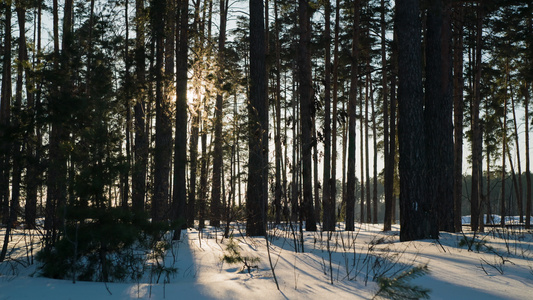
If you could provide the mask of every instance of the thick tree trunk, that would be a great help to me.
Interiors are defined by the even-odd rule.
[[[274,202],[275,210],[275,220],[276,224],[281,224],[282,206],[281,200],[282,198],[281,166],[282,158],[281,135],[281,44],[279,40],[280,38],[280,21],[278,17],[278,1],[274,0],[275,24],[274,31],[275,35],[275,50],[276,72],[275,101],[274,106],[276,120],[275,137],[275,198]]]
[[[159,222],[164,220],[169,217],[168,213],[169,191],[169,182],[170,166],[172,150],[172,134],[171,117],[169,95],[170,79],[165,78],[167,73],[164,73],[165,47],[165,27],[166,22],[174,22],[174,20],[165,20],[165,0],[154,0],[152,6],[151,10],[156,50],[155,57],[155,86],[156,116],[154,159],[154,190],[152,200],[152,222]],[[166,54],[172,56],[174,54]]]
[[[453,196],[454,200],[454,227],[456,233],[462,230],[461,210],[462,206],[462,186],[463,176],[462,171],[463,149],[463,114],[464,106],[463,91],[464,87],[463,70],[463,24],[464,14],[462,4],[457,4],[455,8],[454,22],[454,49],[453,53],[454,67],[453,87],[454,91],[454,162],[454,169],[453,173],[454,183]]]
[[[36,118],[38,114],[38,105],[36,99],[36,90],[34,77],[29,72],[25,72],[26,79],[27,104],[29,128],[26,138],[26,148],[27,172],[25,180],[26,188],[26,199],[24,217],[27,228],[32,229],[36,228],[37,208],[37,202],[38,190],[40,183],[40,158],[37,154],[41,145],[39,138],[39,127],[36,123]],[[39,3],[37,8],[36,23],[35,34],[39,41],[41,34],[41,3]],[[39,62],[35,60],[36,54],[40,52],[40,43],[38,40],[37,45],[37,49],[34,49],[34,59],[31,66],[35,67]],[[26,60],[28,60],[27,51],[26,53]]]
[[[395,24],[398,37],[398,66],[399,86],[398,97],[400,118],[399,123],[400,161],[399,169],[400,173],[400,216],[401,222],[400,241],[406,241],[433,238],[438,238],[438,231],[432,211],[431,201],[425,198],[426,194],[426,156],[424,134],[423,92],[421,62],[422,57],[420,40],[421,32],[421,26],[419,12],[419,0],[406,0],[396,3],[396,13]]]
[[[345,206],[346,215],[345,219],[347,231],[354,231],[354,224],[356,177],[355,163],[356,149],[356,116],[357,86],[358,82],[357,73],[357,69],[359,54],[359,33],[360,29],[359,25],[360,17],[360,0],[354,0],[354,13],[352,37],[351,60],[351,66],[350,70],[351,74],[350,81],[350,88],[348,104],[348,154],[347,179]],[[361,182],[364,181],[362,177]]]
[[[384,143],[384,159],[385,163],[384,174],[384,200],[385,204],[384,221],[384,231],[390,231],[392,228],[392,208],[393,186],[393,177],[390,177],[392,167],[390,156],[390,147],[391,139],[395,138],[390,136],[389,119],[388,79],[388,77],[386,43],[386,25],[385,21],[386,11],[385,0],[381,0],[381,52],[382,74],[383,119]]]
[[[187,226],[186,218],[189,217],[189,224],[194,223],[194,215],[191,217],[186,214],[186,204],[187,200],[186,187],[187,141],[187,111],[188,107],[187,100],[187,91],[188,69],[187,65],[188,49],[188,0],[179,0],[177,6],[177,23],[178,27],[176,31],[176,60],[177,64],[176,79],[176,123],[174,163],[174,173],[173,182],[174,188],[173,192],[172,205],[173,213],[172,220],[177,221],[182,224],[181,228],[175,228],[174,239],[180,239],[181,229]],[[191,136],[191,143],[195,142],[195,155],[197,155],[198,129],[198,123],[196,120],[195,128],[191,130],[196,131],[196,135],[194,139]],[[194,210],[194,197],[191,204]],[[193,169],[196,173],[196,164]],[[198,118],[198,114],[194,117]],[[194,174],[194,181],[196,175]]]
[[[5,20],[4,27],[5,31],[4,36],[4,48],[2,82],[0,104],[0,193],[1,217],[1,221],[4,225],[9,223],[9,218],[10,170],[11,170],[10,159],[11,147],[8,136],[9,132],[7,129],[10,125],[11,111],[12,85],[11,80],[11,51],[7,51],[11,49],[11,6],[6,3],[2,3],[2,9],[5,9]]]
[[[146,95],[145,91],[146,87],[145,76],[146,78],[145,47],[145,12],[143,0],[136,0],[136,29],[135,53],[136,69],[136,102],[134,106],[134,114],[135,120],[134,129],[135,133],[134,154],[134,165],[132,173],[132,208],[134,212],[140,212],[144,211],[144,207],[146,190],[146,179],[148,155],[148,134],[146,131]]]
[[[479,221],[480,215],[479,210],[481,195],[481,178],[480,178],[482,166],[481,167],[482,153],[482,138],[480,121],[479,117],[479,113],[481,98],[481,63],[482,59],[481,55],[482,51],[482,32],[483,18],[484,12],[480,3],[477,9],[477,26],[476,41],[475,64],[474,95],[471,109],[472,143],[472,175],[471,208],[471,228],[473,231],[477,231],[479,227]]]
[[[210,225],[213,226],[219,227],[222,213],[221,210],[221,180],[223,156],[222,141],[223,98],[222,92],[224,64],[224,56],[226,37],[227,7],[227,1],[220,1],[220,23],[218,43],[218,85],[218,89],[216,97],[214,127],[214,142],[213,165],[212,184],[211,207],[211,216]]]
[[[313,144],[311,139],[312,133],[312,115],[314,114],[313,95],[311,60],[310,52],[311,30],[310,17],[311,19],[311,10],[308,2],[304,0],[299,0],[298,10],[299,12],[299,21],[300,39],[298,49],[298,72],[301,116],[300,120],[301,124],[302,158],[303,196],[302,207],[307,231],[316,231],[316,226],[315,213],[313,205],[312,163],[311,154]]]
[[[335,9],[335,18],[334,41],[333,73],[332,107],[333,105],[332,112],[333,117],[331,122],[332,126],[331,135],[331,168],[330,191],[330,197],[333,204],[335,207],[337,195],[336,183],[337,161],[337,123],[338,125],[337,117],[338,95],[338,69],[339,43],[340,21],[340,0],[336,0]],[[333,207],[332,218],[335,220],[336,213]]]
[[[331,52],[330,48],[331,32],[331,23],[330,19],[331,15],[331,5],[330,0],[327,0],[325,4],[325,29],[324,33],[325,41],[325,60],[324,107],[325,118],[324,123],[324,151],[323,182],[323,193],[322,197],[323,211],[323,230],[328,231],[335,231],[335,205],[334,198],[331,197],[331,188],[334,183],[330,181],[331,173]]]
[[[425,124],[427,160],[426,164],[427,170],[427,199],[432,202],[434,216],[437,220],[439,229],[446,231],[454,231],[453,220],[453,172],[453,138],[452,115],[451,86],[451,72],[449,38],[450,25],[447,10],[442,0],[432,2],[428,11],[427,22],[426,54],[425,109],[424,113]]]
[[[255,174],[248,177],[247,198],[247,236],[260,236],[265,235],[266,225],[266,206],[268,199],[268,106],[266,83],[265,42],[263,3],[261,0],[250,0],[249,4],[250,10],[250,77],[251,81],[250,85],[249,118],[249,170],[248,174]]]

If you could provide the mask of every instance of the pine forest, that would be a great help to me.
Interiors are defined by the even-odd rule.
[[[151,249],[150,255],[165,255],[173,241],[184,240],[188,229],[203,232],[219,231],[227,246],[224,262],[242,264],[249,273],[260,260],[242,255],[233,237],[264,237],[267,244],[275,242],[276,228],[288,228],[296,250],[304,252],[304,233],[324,233],[328,242],[339,232],[350,234],[367,224],[386,234],[397,229],[399,242],[437,240],[445,234],[474,234],[467,249],[472,250],[477,236],[492,230],[516,230],[531,236],[532,190],[529,140],[533,118],[530,98],[533,94],[533,2],[526,0],[295,0],[0,0],[0,222],[2,226],[0,262],[11,260],[17,246],[9,242],[22,232],[30,232],[39,242],[34,254],[43,277],[110,282],[142,276],[130,249]],[[421,265],[402,275],[415,277],[426,272]],[[409,299],[424,297],[424,291],[411,286]],[[160,264],[159,276],[177,271]],[[374,296],[385,297],[385,281],[377,281],[383,289]]]

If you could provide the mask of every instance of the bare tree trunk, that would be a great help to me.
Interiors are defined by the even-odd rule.
[[[526,171],[525,169],[526,175],[526,211],[525,218],[526,216],[525,225],[526,230],[531,228],[532,197],[531,176],[530,165],[529,137],[529,102],[530,98],[529,89],[529,85],[527,81],[524,86],[525,92],[525,104],[524,102],[525,110],[525,141]],[[531,23],[531,20],[528,21]]]
[[[376,115],[374,99],[372,85],[370,87],[370,93],[372,116],[372,124],[373,146],[373,177],[372,212],[372,223],[377,225],[378,221],[378,172],[377,168],[378,160],[377,134],[377,115]]]
[[[221,213],[221,177],[223,164],[222,133],[223,105],[222,85],[224,84],[223,78],[224,64],[224,56],[226,37],[227,9],[228,2],[223,0],[220,3],[220,23],[218,43],[218,70],[217,68],[218,85],[215,108],[214,131],[214,144],[213,163],[211,209],[211,216],[210,225],[218,227],[220,226]]]
[[[145,9],[143,0],[136,0],[136,22],[135,26],[136,36],[135,52],[136,70],[136,102],[134,106],[135,123],[134,126],[135,135],[134,152],[134,164],[132,174],[132,207],[133,211],[138,213],[144,211],[144,206],[146,190],[146,179],[148,156],[148,133],[146,130],[146,82],[145,42]]]
[[[250,0],[250,77],[251,81],[250,88],[249,115],[249,170],[248,174],[255,174],[248,177],[247,198],[247,236],[261,236],[265,235],[266,225],[266,206],[268,199],[268,106],[266,83],[265,44],[264,17],[263,2],[260,0]]]
[[[340,13],[340,0],[336,0],[335,13],[334,45],[333,76],[333,89],[332,94],[333,106],[332,113],[333,117],[331,122],[332,126],[331,133],[331,168],[330,191],[330,197],[334,207],[336,205],[337,191],[336,187],[337,157],[337,127],[338,121],[337,117],[338,95],[338,63],[339,49]],[[336,213],[334,208],[331,216],[335,222]]]
[[[313,205],[313,197],[311,152],[313,145],[311,138],[312,134],[312,116],[314,115],[313,94],[311,62],[310,50],[309,50],[311,38],[311,26],[310,21],[312,12],[308,2],[303,0],[299,0],[298,10],[299,12],[299,21],[300,39],[298,49],[298,71],[300,98],[301,121],[302,159],[303,191],[303,196],[302,207],[305,218],[307,231],[316,231],[316,224],[315,213]]]
[[[166,78],[169,74],[165,65],[165,57],[168,65],[174,53],[165,53],[165,48],[169,48],[165,43],[165,30],[169,24],[175,21],[165,19],[165,0],[154,0],[151,11],[156,49],[155,62],[155,78],[156,124],[154,156],[154,190],[152,200],[152,222],[160,222],[168,218],[169,184],[170,165],[172,150],[172,137],[171,118],[169,92],[171,78]],[[166,37],[173,40],[173,37]]]
[[[0,136],[1,140],[0,149],[2,169],[0,171],[2,173],[0,194],[1,192],[2,218],[2,223],[6,225],[6,229],[2,248],[0,252],[0,262],[4,261],[6,257],[13,223],[14,211],[13,203],[9,202],[9,175],[11,168],[10,163],[11,143],[7,142],[8,138],[4,130],[9,128],[11,124],[10,120],[11,116],[11,99],[12,97],[11,82],[11,18],[12,14],[11,9],[11,2],[7,3],[2,3],[5,8],[5,26],[3,67],[2,82],[2,92],[0,100]]]
[[[39,89],[35,85],[35,78],[28,71],[26,74],[27,107],[29,118],[29,128],[26,139],[26,145],[27,172],[25,180],[26,188],[26,194],[25,213],[24,217],[27,228],[32,229],[36,228],[37,208],[37,202],[38,190],[40,183],[40,156],[38,156],[41,143],[39,138],[40,132],[39,127],[36,122],[36,118],[39,114],[37,94]],[[37,49],[34,48],[34,53],[32,65],[33,69],[40,62],[36,60],[37,55],[40,51],[41,23],[41,10],[42,4],[39,2],[37,9],[37,23],[34,29],[34,40],[37,35]],[[28,59],[26,54],[26,61]]]
[[[276,72],[275,100],[274,107],[276,120],[275,137],[275,198],[274,202],[275,210],[275,221],[277,225],[281,222],[282,207],[281,200],[282,196],[281,167],[282,156],[281,137],[281,44],[279,40],[280,38],[280,21],[278,17],[278,1],[274,0],[275,25],[274,29],[275,39],[275,50]]]
[[[477,231],[479,227],[479,221],[480,215],[479,210],[481,195],[481,180],[480,176],[481,172],[482,148],[482,139],[480,122],[479,117],[479,108],[481,100],[481,63],[482,59],[481,55],[482,51],[482,29],[484,13],[482,6],[478,3],[477,14],[477,25],[476,42],[475,65],[474,94],[471,110],[472,119],[471,123],[472,129],[472,180],[471,203],[471,228],[473,231]]]
[[[385,0],[381,0],[381,44],[381,53],[382,75],[383,118],[384,142],[384,159],[385,163],[384,174],[384,200],[385,204],[384,221],[384,231],[390,231],[392,223],[392,207],[393,179],[389,175],[392,167],[390,157],[390,146],[391,140],[389,124],[389,110],[388,87],[388,74],[387,63],[386,40],[386,22],[385,24],[386,9]]]
[[[422,58],[420,39],[421,33],[421,25],[419,13],[419,1],[415,0],[396,2],[396,15],[395,24],[398,36],[398,67],[399,84],[398,99],[400,116],[399,121],[400,162],[399,168],[400,174],[400,216],[401,222],[400,241],[406,241],[431,238],[438,239],[438,230],[431,212],[432,206],[430,201],[425,198],[426,194],[425,188],[426,182],[426,156],[424,136],[424,125],[422,73],[420,62]]]
[[[181,229],[187,226],[186,218],[189,217],[189,222],[194,223],[194,213],[191,218],[186,213],[186,204],[187,200],[186,187],[187,139],[187,94],[188,68],[187,64],[188,50],[188,0],[178,0],[177,9],[176,50],[176,60],[177,64],[176,79],[176,123],[174,163],[174,187],[172,203],[173,213],[172,220],[177,221],[182,225],[174,231],[174,239],[181,239]],[[196,122],[196,133],[194,149],[197,155],[198,124]],[[192,200],[192,207],[194,210],[194,200]],[[194,166],[194,172],[196,172],[196,166]],[[191,143],[193,142],[191,137]]]
[[[0,136],[1,140],[0,149],[0,193],[1,217],[1,221],[4,225],[9,223],[9,216],[10,172],[11,168],[10,161],[11,146],[8,140],[9,131],[5,130],[10,126],[12,93],[11,72],[11,66],[12,62],[11,55],[11,18],[12,14],[11,9],[11,4],[3,1],[2,5],[2,9],[5,9],[5,20],[4,27],[5,31],[4,36],[4,49],[2,83],[0,99]]]
[[[511,96],[510,94],[511,99],[513,118],[514,130],[514,134],[516,146],[515,149],[518,163],[517,164],[518,175],[517,182],[518,180],[517,195],[517,202],[519,217],[519,222],[522,223],[524,222],[523,199],[523,193],[522,174],[520,154],[520,150],[519,135],[517,122],[518,120],[516,114],[515,104],[515,100],[512,92],[512,88],[510,85],[511,91]],[[513,176],[516,177],[514,170],[513,172]],[[511,156],[508,158],[511,159]]]
[[[361,88],[360,95],[359,107],[360,125],[360,129],[359,133],[360,141],[360,165],[361,163],[360,170],[360,222],[365,224],[365,197],[366,195],[365,190],[367,187],[365,178],[364,157],[364,122],[363,118],[364,114],[363,107],[363,98],[362,94],[363,90]]]
[[[345,219],[347,231],[354,231],[355,196],[356,178],[355,170],[356,142],[356,112],[357,90],[358,79],[357,76],[357,69],[359,58],[359,33],[360,29],[359,25],[360,19],[360,0],[355,0],[353,4],[354,10],[353,28],[352,35],[350,81],[350,88],[348,104],[348,157],[347,176],[346,197],[345,201],[346,209],[346,215]]]
[[[365,115],[364,122],[365,144],[364,148],[365,152],[365,158],[366,190],[366,223],[372,223],[371,206],[371,192],[370,169],[370,162],[369,143],[370,139],[369,132],[369,105],[370,99],[369,94],[371,82],[370,81],[370,68],[369,57],[367,57],[367,71],[365,87]],[[361,97],[362,102],[363,97]]]
[[[464,10],[461,4],[457,3],[455,8],[454,23],[454,52],[454,72],[453,82],[454,90],[454,176],[454,188],[453,192],[454,202],[454,226],[456,233],[462,230],[461,210],[462,206],[462,186],[463,176],[462,171],[463,149],[463,116],[464,106],[463,91],[464,87],[463,70],[463,28]]]
[[[506,196],[505,191],[506,169],[506,157],[508,149],[507,140],[507,122],[508,100],[508,96],[509,74],[509,66],[507,61],[506,64],[506,72],[504,92],[504,101],[503,122],[501,123],[503,132],[502,133],[502,156],[501,179],[501,201],[500,205],[501,225],[503,227],[505,226],[506,208],[505,200]]]
[[[325,126],[324,133],[325,137],[324,144],[324,152],[323,183],[323,196],[322,200],[323,208],[323,231],[335,231],[335,203],[334,199],[331,195],[331,190],[334,183],[330,180],[331,176],[331,104],[331,52],[330,48],[331,32],[331,23],[330,19],[331,15],[331,4],[330,0],[326,0],[325,7],[325,29],[324,33],[325,41],[325,80],[324,87],[325,91],[324,100]]]

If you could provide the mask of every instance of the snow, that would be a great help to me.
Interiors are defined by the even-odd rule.
[[[242,236],[243,226],[234,224],[232,234],[243,256],[259,257],[260,261],[252,272],[240,271],[242,264],[231,265],[221,262],[229,239],[222,238],[222,231],[209,227],[201,232],[195,229],[183,230],[183,240],[174,243],[166,255],[165,264],[178,268],[177,273],[170,275],[168,282],[161,279],[158,284],[147,274],[138,282],[110,283],[57,280],[39,277],[37,263],[29,264],[29,231],[17,230],[10,244],[10,249],[15,249],[7,260],[0,264],[0,300],[15,299],[247,299],[371,299],[379,288],[374,278],[381,275],[393,277],[415,266],[427,264],[430,274],[414,279],[411,283],[431,290],[430,299],[531,299],[533,288],[533,232],[518,228],[512,229],[491,228],[484,233],[471,233],[465,225],[463,233],[441,233],[439,241],[429,240],[399,243],[399,226],[393,226],[393,232],[382,233],[382,224],[374,225],[366,224],[358,225],[355,232],[344,232],[342,224],[332,235],[328,252],[327,233],[303,231],[304,252],[301,251],[299,227],[285,225],[270,229],[270,253],[280,290],[277,290],[269,262],[265,238]],[[471,251],[460,243],[465,240],[476,239]],[[35,243],[34,254],[40,243]],[[0,235],[3,241],[3,230]]]

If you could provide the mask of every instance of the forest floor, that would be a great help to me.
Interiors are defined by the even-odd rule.
[[[169,270],[175,268],[176,272],[155,272],[147,270],[143,277],[134,282],[110,283],[58,280],[40,277],[38,263],[30,264],[33,255],[39,248],[39,242],[32,244],[29,232],[22,230],[16,231],[10,244],[11,251],[7,260],[0,264],[0,300],[15,299],[270,299],[372,299],[380,289],[378,278],[401,278],[415,267],[427,266],[428,273],[403,284],[430,290],[429,295],[431,299],[531,299],[533,292],[533,233],[518,229],[489,228],[483,233],[474,234],[468,231],[461,233],[441,233],[439,240],[426,240],[411,242],[399,242],[399,226],[394,226],[392,232],[382,233],[382,224],[357,224],[355,232],[344,232],[342,223],[329,239],[327,233],[300,231],[298,226],[279,226],[270,230],[268,252],[266,239],[246,237],[241,226],[235,225],[231,227],[232,238],[224,239],[222,231],[209,227],[201,231],[194,229],[183,230],[182,239],[172,244],[161,261]],[[243,263],[231,264],[222,261],[222,256],[231,254],[228,245],[232,240],[236,245],[240,258],[247,258],[248,265],[252,266],[249,273]],[[272,269],[279,285],[277,290]],[[3,242],[3,231],[0,231],[0,238]]]

